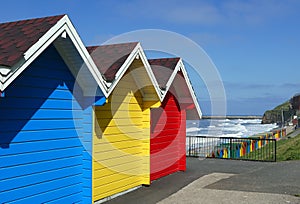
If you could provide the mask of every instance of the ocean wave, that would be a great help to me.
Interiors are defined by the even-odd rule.
[[[247,129],[245,125],[237,124],[235,125],[233,125],[225,127],[224,128],[225,131],[234,131],[243,132],[247,132]]]
[[[187,133],[200,131],[204,128],[194,127],[189,127],[191,128],[187,128],[186,131]]]
[[[189,123],[188,126],[187,130],[187,134],[192,135],[189,133],[191,133],[203,136],[228,137],[246,137],[265,132],[267,132],[277,127],[279,127],[275,124],[261,124],[260,120],[258,119],[239,119],[213,120],[213,121],[206,119],[204,119],[197,122],[193,121],[193,122],[197,124],[193,124]]]

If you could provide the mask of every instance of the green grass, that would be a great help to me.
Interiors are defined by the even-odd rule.
[[[300,160],[300,133],[299,135],[293,138],[288,138],[280,140],[277,143],[277,161],[297,160]]]
[[[264,161],[262,160],[269,161],[274,161],[275,159],[274,147],[275,144],[273,143],[269,143],[258,149],[247,154],[240,158],[244,159],[255,160],[259,160]]]
[[[288,138],[288,136],[284,137],[286,138],[281,140],[277,141],[276,156],[276,161],[300,160],[300,134],[297,136],[292,138]],[[261,148],[254,151],[245,155],[246,156],[240,157],[243,159],[248,159],[253,160],[251,159],[264,160],[274,160],[273,148],[271,144],[267,144]]]
[[[274,108],[273,110],[280,111],[283,109],[284,110],[289,110],[290,103],[291,102],[287,101],[283,103]]]

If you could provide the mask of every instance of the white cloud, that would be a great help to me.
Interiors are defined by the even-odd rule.
[[[153,0],[154,1],[147,0],[142,1],[135,1],[127,2],[118,6],[119,10],[123,15],[127,17],[142,18],[147,19],[164,21],[169,23],[184,24],[191,24],[204,25],[217,24],[222,20],[222,16],[218,10],[218,8],[211,4],[207,1],[194,1],[196,0],[188,1],[177,1],[167,0],[163,1]]]
[[[155,20],[164,21],[170,23],[190,25],[211,25],[209,26],[224,25],[230,26],[233,25],[255,25],[262,24],[276,20],[297,11],[300,2],[296,0],[286,0],[284,1],[268,0],[263,1],[259,0],[242,1],[238,0],[216,1],[197,0],[181,1],[166,0],[162,1],[154,0],[145,0],[143,1],[127,1],[118,5],[119,12],[127,17],[139,18],[149,20]]]
[[[227,41],[219,35],[215,33],[204,32],[198,33],[194,32],[187,35],[187,37],[188,37],[199,44],[200,46],[213,45],[217,45],[226,43]]]
[[[165,16],[167,20],[172,22],[179,23],[198,24],[202,25],[206,25],[217,24],[222,21],[222,16],[218,9],[214,6],[207,3],[196,3],[192,4],[188,4],[181,6],[178,7],[174,7],[167,11],[166,12]]]
[[[245,24],[252,25],[263,24],[267,22],[273,21],[283,17],[296,11],[296,7],[299,6],[299,2],[293,0],[281,1],[271,0],[267,0],[263,1],[259,0],[243,1],[232,0],[230,1],[224,1],[223,7],[224,15],[229,21],[234,22],[247,23]]]

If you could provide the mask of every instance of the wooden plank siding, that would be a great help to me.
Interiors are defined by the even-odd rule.
[[[84,172],[84,168],[88,169],[91,164],[91,160],[82,152],[86,152],[82,144],[83,140],[89,137],[91,143],[91,124],[83,125],[79,126],[74,124],[82,124],[86,120],[91,119],[92,109],[88,109],[77,101],[74,97],[72,93],[75,81],[73,76],[57,52],[54,46],[50,45],[5,91],[5,97],[0,99],[0,203],[72,203],[83,202],[83,191],[88,199],[88,193],[85,192],[83,187],[91,186],[91,181],[88,181],[89,174],[91,174],[91,166],[89,173]]]
[[[104,106],[95,106],[94,111],[95,115],[93,143],[93,200],[96,201],[121,192],[144,184],[150,184],[150,160],[149,156],[150,152],[150,107],[160,105],[158,100],[150,102],[143,101],[143,96],[134,79],[128,70],[117,85]]]
[[[185,149],[186,125],[185,110],[181,110],[179,105],[175,97],[169,92],[168,92],[160,108],[154,109],[151,110],[151,130],[150,153],[151,176],[150,174],[151,181],[155,180],[159,178],[178,171],[185,170]]]
[[[82,199],[83,203],[92,203],[92,151],[92,140],[93,114],[93,110],[92,106],[88,106],[83,112],[83,119],[82,123],[83,127],[82,136],[81,142],[82,142],[84,148],[83,151],[83,182],[83,188]]]

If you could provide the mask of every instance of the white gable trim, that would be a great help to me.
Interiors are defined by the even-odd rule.
[[[140,57],[145,67],[149,77],[150,77],[150,79],[160,100],[161,102],[163,99],[162,94],[160,90],[159,85],[152,70],[151,65],[150,65],[148,60],[143,50],[143,47],[142,49],[140,42],[138,45],[140,53]]]
[[[87,50],[85,46],[81,40],[75,28],[72,24],[70,20],[66,14],[64,17],[66,22],[66,26],[69,28],[66,30],[68,35],[71,39],[77,49],[83,60],[87,66],[93,77],[96,81],[101,90],[105,96],[106,97],[108,96],[105,84],[105,80],[103,79],[101,74],[98,69],[95,63]]]
[[[189,90],[191,96],[196,109],[200,119],[202,117],[202,113],[198,102],[192,86],[189,78],[183,63],[181,57],[180,59],[177,63],[174,70],[169,79],[166,85],[166,90],[162,91],[162,100],[164,100],[172,84],[175,79],[176,76],[179,71],[182,71],[183,75]]]
[[[120,69],[118,71],[115,76],[115,80],[111,83],[108,83],[106,84],[110,86],[107,88],[108,96],[112,93],[114,89],[117,85],[127,70],[128,69],[135,58],[137,54],[138,48],[137,50],[137,45],[132,52],[130,54],[122,65]]]
[[[112,83],[111,86],[108,87],[108,96],[112,93],[114,89],[117,85],[126,72],[129,68],[133,61],[138,57],[140,58],[143,63],[146,71],[150,79],[160,101],[162,101],[162,96],[157,82],[155,78],[149,63],[146,57],[140,44],[139,42],[127,58],[121,67],[116,74],[115,79]]]
[[[181,60],[177,63],[180,64],[180,69],[177,71],[180,71],[181,69],[182,72],[187,85],[193,101],[199,117],[201,120],[202,116],[202,112],[201,110],[198,102],[194,91],[191,83],[186,70],[182,61],[182,59],[179,59]]]
[[[163,94],[162,98],[164,99],[167,94],[167,93],[169,90],[176,76],[178,71],[180,71],[180,63],[178,62],[175,67],[175,68],[172,73],[169,79],[166,84],[166,89],[163,93]]]
[[[66,32],[74,44],[77,50],[93,76],[105,96],[108,96],[104,85],[104,81],[96,66],[82,42],[74,27],[69,19],[67,15],[65,15],[51,28],[33,45],[24,53],[24,59],[16,65],[20,65],[12,68],[10,72],[7,76],[2,76],[0,87],[0,91],[4,91],[31,63],[56,39],[61,35]]]

